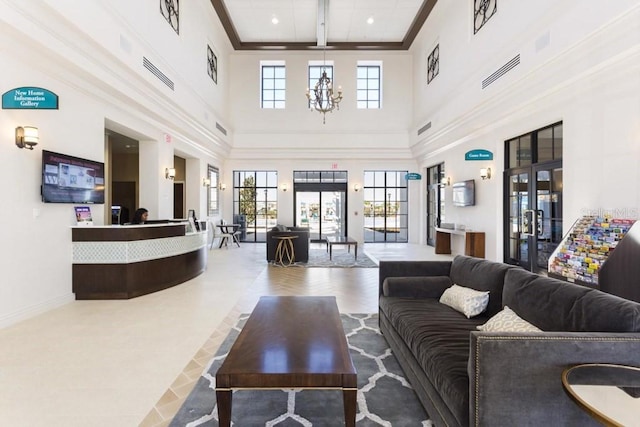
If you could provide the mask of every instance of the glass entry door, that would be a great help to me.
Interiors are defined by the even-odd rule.
[[[295,225],[298,227],[307,227],[310,231],[310,239],[313,241],[321,241],[327,236],[335,235],[342,236],[346,236],[346,185],[336,184],[318,184],[314,185],[296,184],[295,189]]]
[[[561,163],[552,164],[516,169],[506,171],[507,205],[508,212],[505,233],[505,258],[508,263],[519,265],[528,270],[539,273],[547,272],[549,257],[562,239],[562,170]]]

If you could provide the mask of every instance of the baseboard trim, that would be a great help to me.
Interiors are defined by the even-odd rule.
[[[23,309],[0,316],[0,329],[7,327],[36,316],[69,303],[75,300],[74,293],[68,293],[68,294],[61,296],[36,304],[23,308]]]

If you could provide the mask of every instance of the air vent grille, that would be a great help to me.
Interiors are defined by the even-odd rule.
[[[482,81],[482,89],[484,89],[497,80],[503,76],[508,72],[520,64],[520,54],[518,54],[504,65],[497,70],[488,77]]]
[[[172,90],[174,90],[174,82],[170,79],[162,72],[150,61],[145,57],[143,57],[143,66],[147,69],[153,74],[161,81]]]
[[[223,127],[217,122],[216,123],[216,127],[219,131],[225,135],[227,135],[227,130]]]
[[[417,132],[418,135],[420,135],[426,131],[431,128],[432,123],[430,122],[427,123],[427,124],[420,128]]]

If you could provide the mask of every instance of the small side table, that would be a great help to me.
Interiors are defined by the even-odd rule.
[[[593,418],[607,426],[622,426],[637,425],[640,412],[640,368],[628,366],[611,364],[582,364],[565,369],[562,374],[562,383],[565,391],[576,404]]]
[[[273,236],[274,239],[278,240],[275,253],[275,263],[281,265],[285,267],[289,266],[295,263],[295,253],[294,249],[293,240],[294,239],[298,238],[298,236],[293,235],[289,236]]]

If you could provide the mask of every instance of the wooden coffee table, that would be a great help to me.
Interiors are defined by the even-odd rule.
[[[335,297],[277,296],[261,297],[216,375],[216,393],[220,426],[230,426],[233,389],[267,389],[300,388],[341,389],[343,393],[345,426],[355,426],[357,383],[357,374],[351,358],[336,302]]]
[[[346,245],[349,252],[351,246],[355,246],[354,254],[357,261],[357,256],[358,242],[351,237],[339,236],[326,236],[325,238],[328,251],[330,256],[330,261],[332,258],[332,250],[334,245]]]

